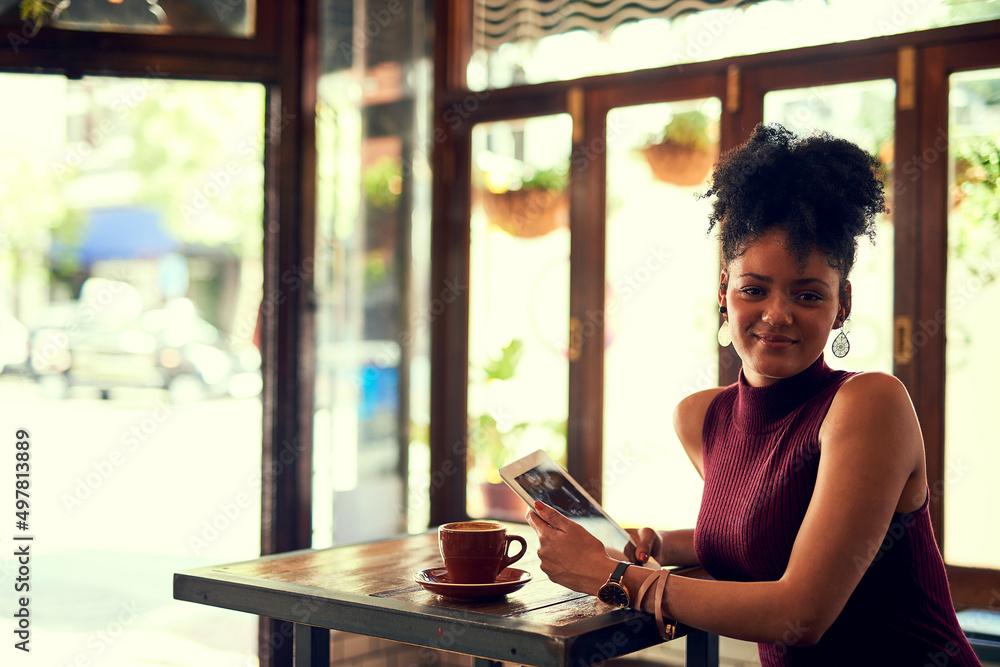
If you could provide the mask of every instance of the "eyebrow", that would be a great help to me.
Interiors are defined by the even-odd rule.
[[[830,285],[825,281],[818,278],[808,277],[806,278],[797,279],[792,281],[792,285],[800,285],[812,283],[818,283],[830,288]],[[739,278],[751,278],[755,280],[769,284],[774,282],[772,278],[768,276],[748,272],[740,275]]]

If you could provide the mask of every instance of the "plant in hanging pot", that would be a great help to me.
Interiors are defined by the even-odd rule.
[[[718,155],[718,145],[712,135],[712,124],[708,116],[702,112],[696,110],[674,114],[661,132],[651,137],[640,149],[649,164],[656,179],[665,182],[683,186],[691,186],[698,185],[705,181]]]
[[[560,227],[569,227],[569,205],[566,189],[568,182],[568,170],[550,169],[535,170],[529,177],[513,183],[496,184],[486,175],[486,188],[481,191],[483,207],[490,222],[512,236],[523,238],[533,238],[548,234]]]

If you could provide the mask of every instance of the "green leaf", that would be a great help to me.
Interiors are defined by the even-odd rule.
[[[39,21],[50,15],[56,3],[45,0],[22,0],[19,5],[20,17],[23,20],[28,20]]]
[[[488,379],[503,380],[509,380],[514,376],[523,353],[524,344],[522,340],[515,338],[502,348],[499,359],[491,359],[490,362],[484,365],[484,370]]]

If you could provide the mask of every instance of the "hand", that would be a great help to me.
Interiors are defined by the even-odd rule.
[[[652,554],[658,561],[661,557],[660,553],[661,547],[661,539],[658,533],[651,528],[645,527],[640,529],[627,529],[635,544],[630,543],[626,545],[624,552],[626,557],[634,563],[641,565],[646,564]]]
[[[610,558],[601,542],[580,525],[567,518],[551,507],[540,501],[536,501],[533,508],[526,513],[526,520],[539,537],[538,555],[541,562],[541,570],[554,582],[576,591],[593,594],[603,585],[616,565],[616,561]]]

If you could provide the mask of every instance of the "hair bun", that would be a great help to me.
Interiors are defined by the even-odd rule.
[[[846,277],[853,265],[859,236],[874,240],[876,215],[885,210],[883,185],[878,175],[882,167],[877,159],[852,142],[823,133],[800,138],[779,124],[759,124],[745,143],[723,155],[716,167],[710,189],[704,194],[715,198],[709,222],[709,231],[718,225],[724,259],[727,263],[742,253],[748,245],[770,230],[779,227],[787,232],[790,248],[797,259],[804,261],[816,247],[828,255],[831,263]]]

